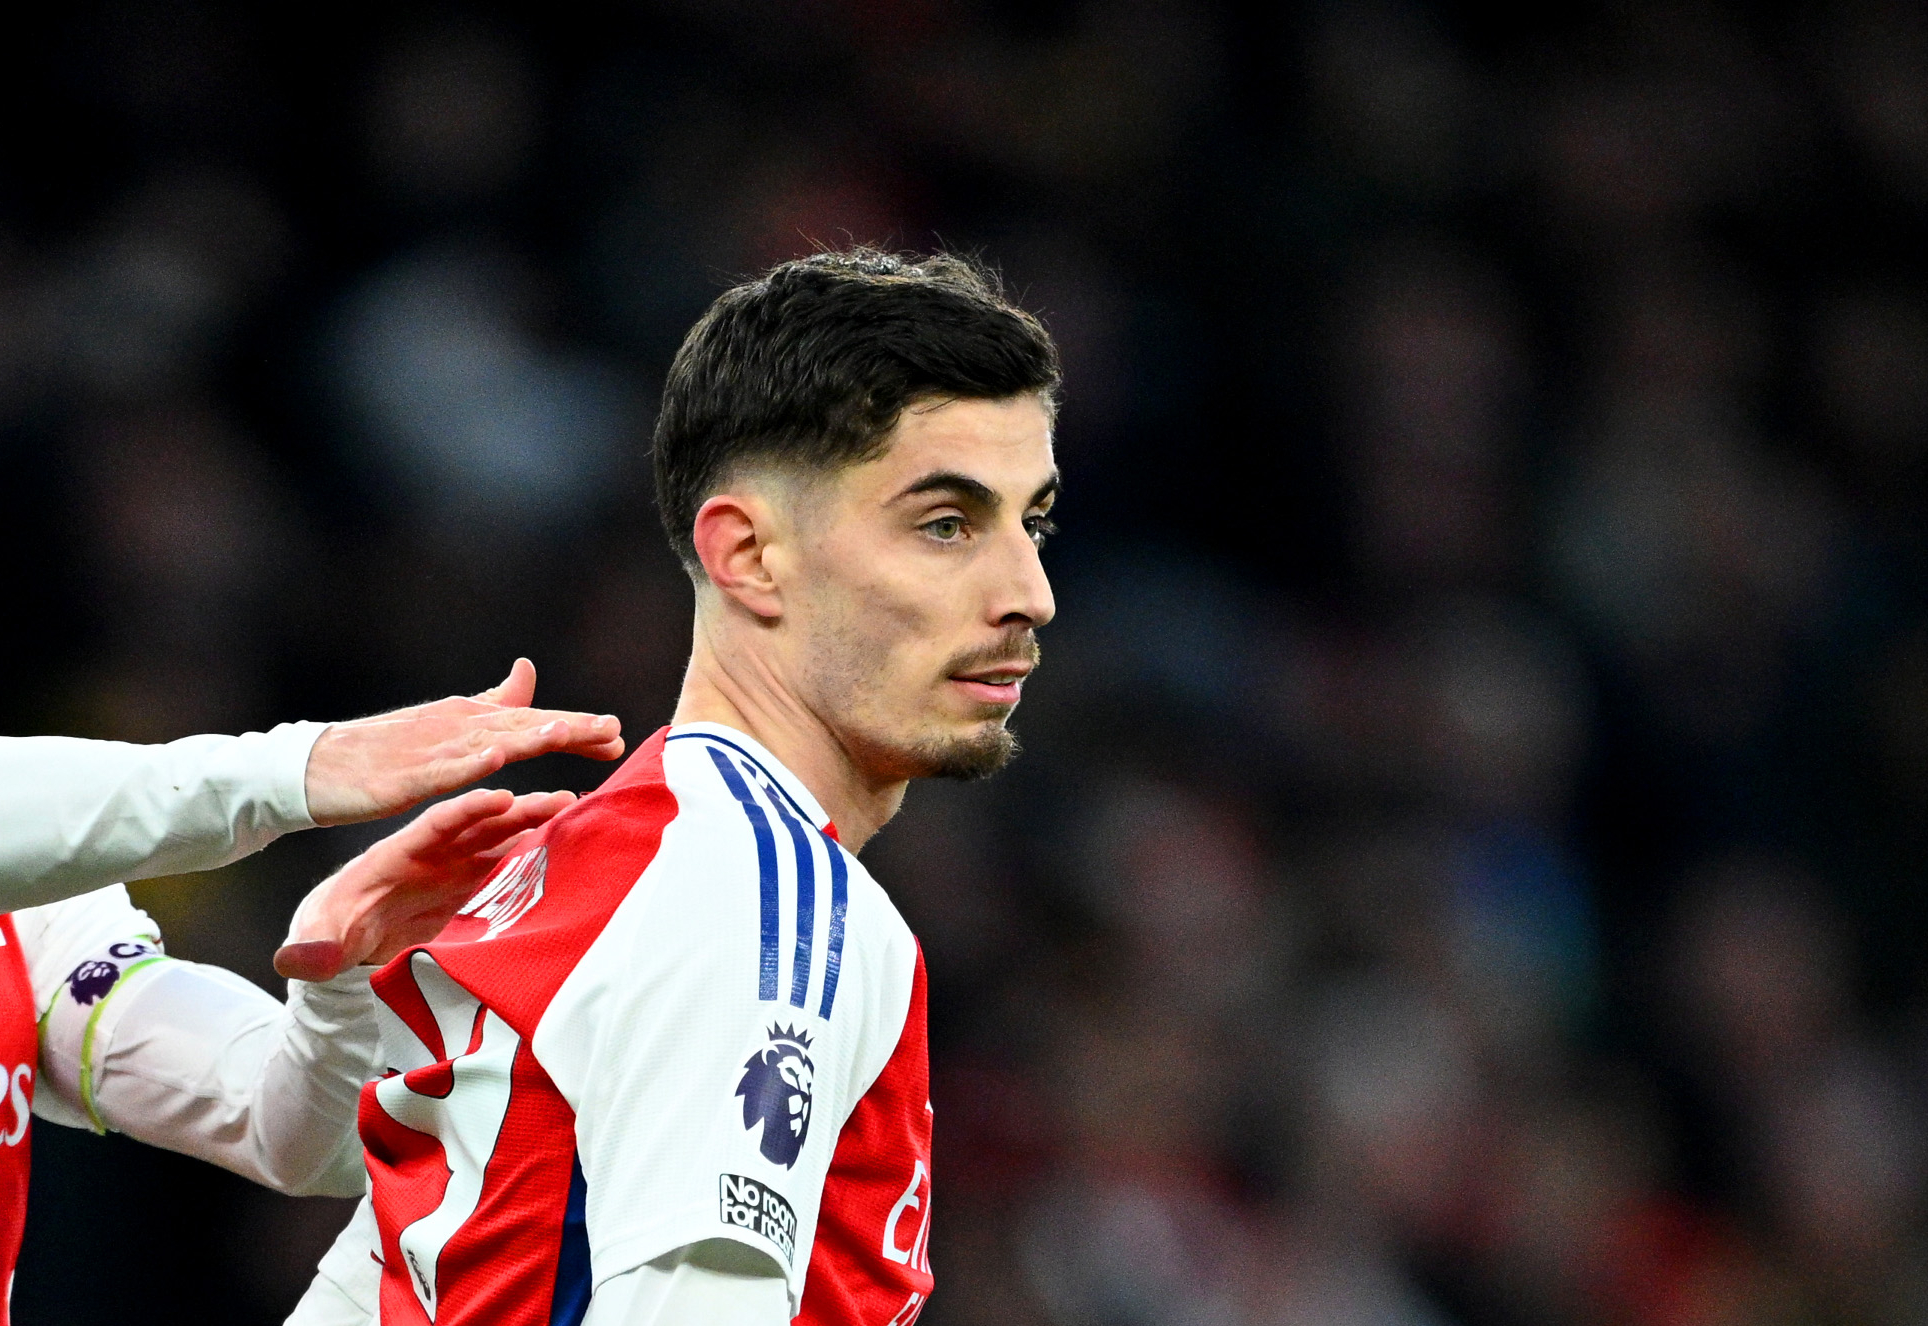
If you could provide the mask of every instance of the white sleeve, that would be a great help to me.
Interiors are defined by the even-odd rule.
[[[724,1240],[712,1240],[678,1250],[613,1277],[595,1290],[582,1326],[686,1326],[691,1322],[710,1326],[785,1326],[792,1316],[785,1281],[765,1257],[745,1257],[743,1246]],[[324,1326],[319,1318],[302,1326]]]
[[[35,980],[41,1001],[41,1084],[34,1110],[54,1122],[121,1131],[144,1142],[204,1159],[283,1192],[359,1196],[366,1183],[354,1121],[361,1087],[374,1073],[377,1033],[366,968],[317,984],[292,982],[285,1006],[233,972],[165,957],[147,919],[116,888],[16,914],[31,973],[66,969],[49,993]],[[47,941],[56,936],[67,940],[56,960]],[[104,924],[119,911],[119,927]]]
[[[307,757],[327,724],[293,722],[261,734],[193,736],[159,746],[55,737],[0,738],[0,911],[45,903],[127,880],[213,869],[260,849],[285,832],[313,827],[305,795]]]
[[[379,1237],[370,1199],[364,1198],[349,1221],[321,1261],[316,1276],[284,1326],[370,1326],[376,1319],[379,1303],[381,1267],[378,1259]]]

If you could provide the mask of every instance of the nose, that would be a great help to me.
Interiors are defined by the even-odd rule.
[[[1017,626],[1042,627],[1055,617],[1055,599],[1036,544],[1029,533],[1020,526],[1014,539],[1010,541],[1011,555],[1000,560],[990,613],[992,624],[999,626]]]

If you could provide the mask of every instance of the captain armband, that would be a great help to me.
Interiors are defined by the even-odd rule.
[[[108,1131],[96,1101],[102,1062],[111,1043],[113,1022],[133,990],[149,982],[170,962],[156,938],[135,937],[109,943],[80,963],[66,976],[38,1025],[43,1072],[62,1097],[79,1105],[89,1126],[99,1134]]]

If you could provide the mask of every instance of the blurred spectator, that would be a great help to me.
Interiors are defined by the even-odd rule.
[[[1553,209],[1560,242],[1612,246],[1682,231],[1712,214],[1755,205],[1801,161],[1802,125],[1759,41],[1733,14],[1707,6],[1651,4],[1630,8],[1615,20],[1587,26],[1568,54],[1537,69],[1546,98],[1544,119],[1532,129],[1532,157]]]
[[[526,164],[537,143],[536,89],[530,63],[511,41],[479,24],[461,22],[428,27],[408,35],[387,52],[375,74],[367,105],[367,139],[372,166],[382,185],[402,201],[418,205],[448,207],[507,187]]]
[[[1438,17],[1418,5],[1369,0],[1320,7],[1306,45],[1305,86],[1312,103],[1311,125],[1322,147],[1338,165],[1391,195],[1408,194],[1430,201],[1460,192],[1488,162],[1475,159],[1483,145],[1478,136],[1490,94],[1467,55],[1448,38]]]
[[[1220,1059],[1187,1029],[1159,1016],[1153,1007],[1109,1003],[1070,1011],[1051,1046],[1049,1084],[1066,1118],[1065,1165],[1044,1188],[1025,1238],[1033,1291],[1055,1319],[1066,1324],[1211,1321],[1223,1317],[1236,1244],[1237,1215],[1214,1152],[1229,1111],[1230,1064]],[[1262,1053],[1258,1070],[1272,1066]]]
[[[1893,278],[1880,284],[1836,290],[1825,299],[1815,317],[1811,355],[1821,418],[1856,499],[1879,521],[1890,540],[1918,540],[1918,516],[1928,470],[1928,308],[1904,280]]]
[[[70,698],[74,718],[95,735],[145,742],[172,739],[184,730],[217,731],[245,727],[267,712],[258,677],[274,645],[272,590],[300,576],[300,529],[280,483],[253,446],[224,421],[193,407],[176,405],[121,411],[100,417],[77,436],[86,458],[80,497],[98,609],[96,668],[71,680],[81,689]]]
[[[1391,252],[1363,282],[1344,334],[1344,370],[1350,390],[1341,408],[1348,441],[1346,452],[1356,470],[1358,539],[1364,568],[1393,584],[1489,582],[1509,570],[1520,549],[1519,512],[1509,509],[1511,469],[1526,369],[1513,315],[1502,292],[1437,249],[1417,244],[1405,252]]]
[[[407,255],[380,271],[348,298],[335,334],[337,387],[375,462],[402,487],[414,509],[445,537],[481,541],[579,526],[589,520],[616,462],[616,449],[628,426],[621,380],[598,362],[544,346],[530,327],[534,275],[500,255],[455,248]]]
[[[81,245],[53,281],[50,296],[54,362],[78,390],[112,399],[188,386],[202,362],[277,273],[288,241],[286,222],[273,202],[248,180],[185,176],[160,181],[135,193]]]
[[[1869,3],[1846,3],[1834,7],[1820,44],[1823,71],[1831,86],[1835,108],[1849,136],[1887,185],[1917,207],[1928,195],[1928,23],[1914,6],[1876,1]]]
[[[1823,624],[1835,548],[1833,507],[1811,476],[1769,454],[1743,430],[1729,405],[1703,397],[1659,394],[1615,402],[1601,420],[1601,433],[1578,464],[1556,518],[1550,552],[1555,575],[1587,623],[1600,632],[1614,662],[1633,670],[1662,729],[1677,739],[1721,745],[1746,738],[1771,713],[1785,681],[1790,645]]]
[[[1353,1209],[1386,1237],[1432,1242],[1445,1238],[1459,1218],[1480,1146],[1484,1110],[1476,1045],[1465,1021],[1406,978],[1381,970],[1330,984],[1310,1011],[1305,1034],[1307,1059],[1306,1166],[1317,1206],[1333,1214]]]

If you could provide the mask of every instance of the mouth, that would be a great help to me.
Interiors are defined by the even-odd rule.
[[[1032,669],[1027,664],[1006,664],[970,673],[954,674],[948,679],[974,701],[981,704],[999,706],[1014,706],[1019,702],[1023,681]]]

